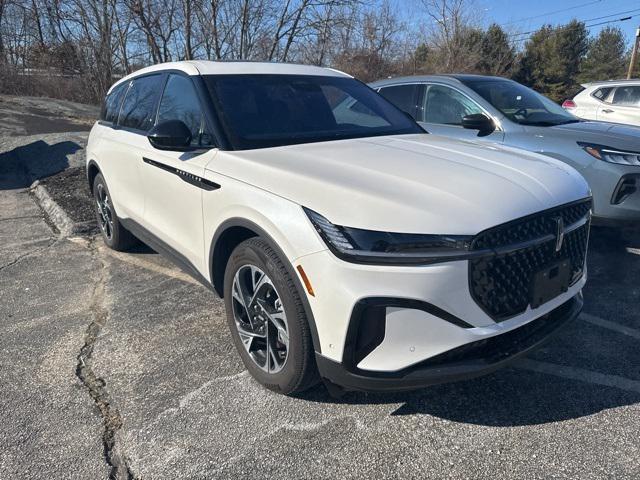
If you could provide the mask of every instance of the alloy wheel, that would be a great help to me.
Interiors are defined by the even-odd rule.
[[[113,212],[109,196],[104,186],[100,183],[98,183],[95,196],[100,227],[107,239],[111,240],[113,233]]]
[[[244,265],[238,269],[234,277],[232,289],[233,314],[237,330],[244,348],[257,366],[269,374],[280,372],[284,366],[287,360],[289,348],[289,332],[287,320],[282,301],[272,280],[259,268],[253,265]]]

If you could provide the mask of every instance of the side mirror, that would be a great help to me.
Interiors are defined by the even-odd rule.
[[[170,120],[165,122],[160,123],[154,127],[148,132],[147,137],[153,147],[160,150],[185,151],[190,150],[192,137],[190,130],[185,123],[179,120]]]
[[[477,113],[464,116],[462,120],[462,125],[464,129],[478,130],[478,136],[484,136],[488,135],[494,131],[496,127],[492,119],[481,113]]]

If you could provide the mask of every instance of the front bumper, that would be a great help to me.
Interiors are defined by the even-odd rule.
[[[463,345],[506,333],[545,315],[577,295],[585,285],[587,273],[564,293],[534,309],[529,307],[522,313],[497,323],[471,297],[469,285],[469,264],[466,260],[423,266],[399,267],[354,264],[339,260],[327,250],[298,258],[293,264],[303,268],[315,294],[307,297],[316,332],[315,349],[324,357],[338,363],[345,363],[345,354],[353,340],[350,331],[354,326],[353,318],[358,306],[373,299],[382,299],[381,305],[388,307],[384,313],[385,331],[381,342],[375,339],[375,331],[371,332],[372,336],[370,344],[375,346],[374,350],[367,349],[354,359],[359,369],[375,372],[397,372]]]
[[[640,167],[613,164],[602,161],[597,161],[581,172],[587,180],[592,191],[593,199],[593,224],[604,225],[617,225],[630,222],[640,222]]]
[[[482,252],[481,257],[413,266],[357,264],[340,260],[327,250],[300,257],[294,262],[314,290],[308,297],[311,316],[317,334],[314,338],[321,373],[329,382],[361,389],[394,389],[411,388],[481,374],[498,367],[507,359],[532,348],[582,305],[580,293],[586,281],[585,260],[588,238],[590,199],[583,199],[499,225],[475,236],[472,251]]]
[[[578,293],[571,298],[544,315],[521,326],[503,333],[465,344],[398,371],[386,372],[363,370],[351,362],[338,362],[319,354],[315,355],[321,378],[346,390],[387,391],[410,390],[436,384],[472,378],[492,372],[536,348],[565,325],[577,317],[582,310],[583,302],[582,294]],[[346,351],[345,358],[349,356]]]

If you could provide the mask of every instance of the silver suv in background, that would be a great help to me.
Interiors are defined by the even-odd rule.
[[[625,80],[598,82],[583,84],[584,89],[571,100],[566,100],[561,106],[578,117],[585,119],[596,120],[640,126],[640,80]]]
[[[418,76],[381,80],[370,86],[414,118],[430,133],[474,141],[491,142],[536,152],[558,159],[574,167],[587,179],[593,194],[595,219],[601,223],[611,221],[640,220],[640,128],[579,119],[549,99],[514,81],[498,77],[471,75],[440,75],[436,76]]]

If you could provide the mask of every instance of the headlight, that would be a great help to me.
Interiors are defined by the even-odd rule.
[[[640,152],[623,151],[613,148],[595,144],[591,144],[582,142],[578,142],[578,145],[589,154],[595,158],[611,163],[627,165],[633,165],[640,166]]]
[[[426,264],[467,258],[474,255],[469,252],[472,236],[454,235],[437,235],[396,233],[366,230],[335,225],[321,215],[311,210],[303,208],[316,230],[332,252],[338,257],[348,261],[359,263],[408,265],[414,264]]]

